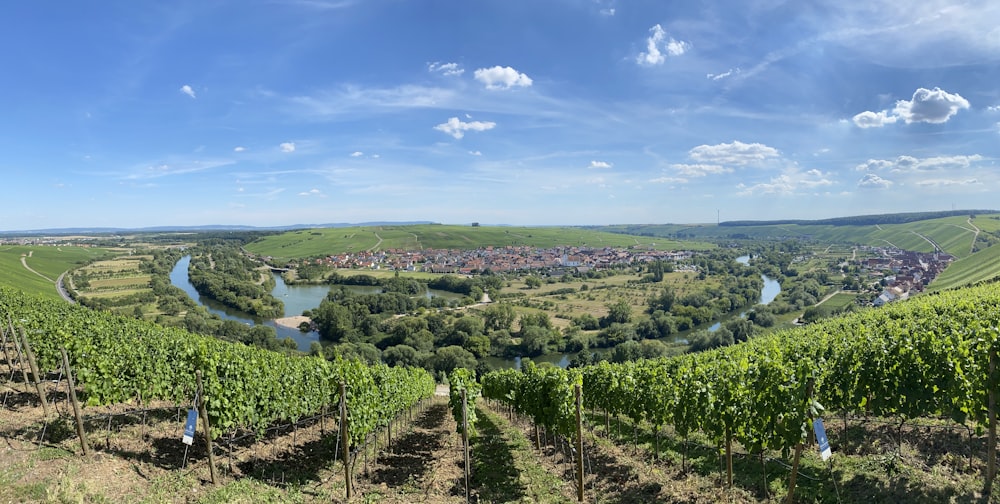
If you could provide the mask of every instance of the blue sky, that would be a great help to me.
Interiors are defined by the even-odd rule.
[[[175,2],[18,2],[7,5],[0,21],[0,156],[4,202],[0,231],[68,227],[234,224],[265,226],[307,223],[424,220],[446,223],[527,224],[695,223],[742,219],[823,218],[874,213],[1000,207],[1000,2],[796,1],[757,0],[691,2],[583,0],[520,1],[242,0]]]

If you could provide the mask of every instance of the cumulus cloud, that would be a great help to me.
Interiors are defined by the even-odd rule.
[[[280,148],[281,152],[286,153],[290,153],[295,151],[296,147],[294,143],[295,142],[285,142],[280,144]]]
[[[714,145],[702,145],[695,147],[689,151],[689,157],[693,160],[708,165],[734,165],[741,166],[753,163],[757,163],[780,156],[777,149],[758,143],[749,144],[738,141]]]
[[[464,73],[464,69],[460,67],[458,63],[443,63],[436,62],[428,64],[428,71],[432,73],[439,73],[446,76],[459,76]]]
[[[315,188],[312,189],[308,191],[301,192],[297,195],[304,197],[315,196],[324,197],[323,193],[319,190]]]
[[[923,122],[937,124],[946,122],[961,109],[967,109],[971,106],[968,101],[958,94],[951,94],[936,87],[932,90],[919,88],[915,91],[911,100],[907,101],[899,100],[894,110],[895,114],[904,119],[906,123]]]
[[[594,169],[609,169],[613,167],[613,164],[608,162],[595,160],[592,160],[589,165],[589,168]]]
[[[689,177],[703,177],[710,174],[716,174],[729,173],[733,172],[734,169],[714,164],[675,164],[670,166],[680,174]]]
[[[486,85],[486,89],[509,89],[513,87],[528,87],[532,85],[533,81],[525,73],[520,73],[511,67],[493,66],[495,67],[477,69],[474,73],[474,78]]]
[[[604,9],[601,9],[600,12],[602,15],[609,16],[614,16],[616,12],[616,8],[608,8]]]
[[[242,146],[238,146],[234,148],[233,151],[239,153],[237,152],[242,152],[246,151],[246,148]]]
[[[882,110],[884,111],[876,112],[866,111],[855,115],[852,119],[855,125],[861,128],[866,128],[881,127],[887,124],[891,124],[896,122],[898,118],[893,115],[889,115],[888,111]]]
[[[477,150],[473,151],[469,151],[469,154],[475,156],[482,156],[482,155],[481,151]]]
[[[992,106],[988,106],[986,110],[989,112],[1000,112],[1000,105],[996,105]]]
[[[182,93],[192,98],[196,98],[196,94],[192,87],[189,85],[184,84],[179,90]]]
[[[364,155],[364,153],[360,151],[355,151],[350,154],[350,157],[360,157]]]
[[[485,131],[495,128],[496,122],[474,121],[464,122],[456,117],[450,117],[447,122],[435,126],[434,129],[450,135],[457,139],[463,138],[466,131]]]
[[[949,93],[935,86],[935,89],[918,88],[910,100],[898,100],[891,112],[884,110],[879,112],[865,111],[854,116],[853,121],[858,127],[863,128],[881,127],[885,125],[894,123],[901,119],[908,124],[920,122],[934,124],[944,123],[961,110],[970,108],[969,102],[959,94]]]
[[[652,66],[659,65],[665,62],[667,56],[679,56],[685,53],[691,46],[689,42],[675,40],[673,37],[668,37],[660,24],[655,24],[649,31],[651,35],[646,39],[646,51],[638,54],[636,58],[637,63],[644,66]]]
[[[892,186],[894,183],[873,173],[867,173],[858,181],[857,185],[859,188],[874,189],[886,189]]]

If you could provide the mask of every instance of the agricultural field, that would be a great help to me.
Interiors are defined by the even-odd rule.
[[[45,246],[39,245],[21,246],[0,246],[0,285],[10,286],[32,294],[37,294],[52,298],[60,298],[55,286],[56,281],[60,275],[89,261],[115,253],[107,249],[71,246]]]
[[[86,297],[92,297],[111,298],[151,291],[149,284],[152,275],[141,272],[140,265],[143,260],[151,260],[152,256],[126,256],[108,260],[97,261],[73,272],[73,279],[86,278],[86,286],[74,285],[79,294]]]
[[[293,231],[265,237],[246,245],[246,249],[255,254],[285,259],[304,258],[365,251],[441,249],[473,249],[485,247],[524,246],[543,248],[564,246],[597,248],[643,246],[663,250],[705,250],[715,247],[710,243],[682,241],[661,238],[625,235],[579,228],[559,227],[503,227],[440,225],[410,225],[406,226],[391,226],[332,228]]]
[[[954,288],[989,279],[996,278],[1000,273],[1000,246],[995,245],[968,256],[960,259],[951,264],[942,274],[929,285],[928,291],[937,291]]]
[[[995,232],[1000,230],[1000,221],[995,214],[978,216],[970,222],[970,216],[966,215],[945,217],[898,224],[854,225],[777,224],[742,226],[719,226],[707,224],[698,226],[648,225],[613,226],[594,228],[647,235],[673,237],[680,236],[690,239],[719,239],[740,237],[746,239],[800,239],[813,241],[823,245],[836,244],[833,250],[846,244],[874,246],[894,246],[902,249],[920,252],[930,252],[934,250],[933,242],[946,252],[960,258],[970,255],[977,227],[983,232]]]

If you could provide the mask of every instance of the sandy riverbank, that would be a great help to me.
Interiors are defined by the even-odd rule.
[[[297,329],[303,322],[311,323],[311,318],[299,315],[297,316],[292,316],[288,317],[280,318],[274,320],[275,324],[285,327],[293,328]]]

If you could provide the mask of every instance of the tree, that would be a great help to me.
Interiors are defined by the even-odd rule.
[[[436,372],[449,373],[456,368],[461,367],[474,371],[476,366],[476,359],[474,355],[466,350],[459,346],[447,346],[437,350],[437,352],[431,356],[424,366]]]
[[[659,295],[649,299],[648,304],[648,313],[653,313],[658,310],[661,310],[665,312],[669,312],[674,304],[676,297],[674,290],[669,286],[665,286]]]
[[[391,366],[416,366],[419,364],[418,357],[418,352],[413,347],[406,345],[397,345],[385,349],[382,353],[382,360]]]
[[[506,303],[497,303],[486,308],[483,312],[483,317],[485,329],[489,331],[502,330],[510,330],[513,323],[516,317],[516,313],[510,305]]]
[[[541,287],[542,283],[541,279],[537,277],[532,275],[525,278],[525,283],[528,289],[532,289],[532,288],[536,289]]]
[[[601,327],[607,327],[614,323],[623,324],[628,324],[631,320],[631,305],[624,299],[619,299],[618,301],[607,305],[608,312],[607,316],[601,318]]]

